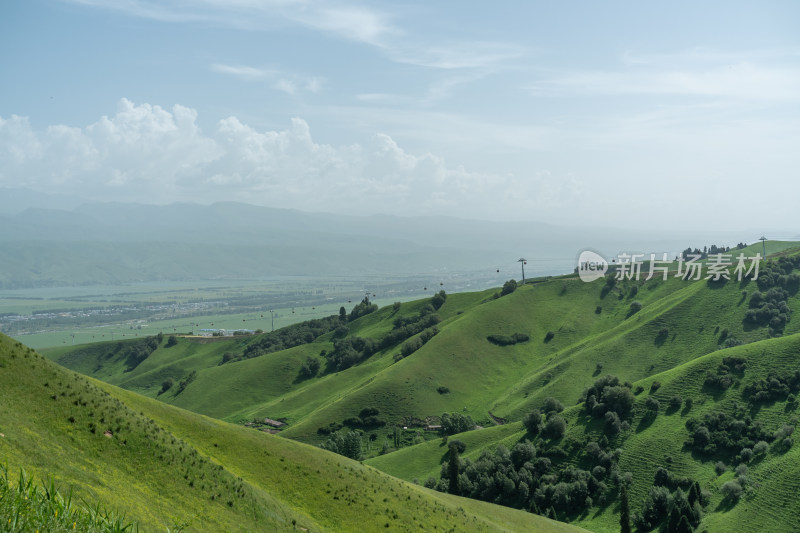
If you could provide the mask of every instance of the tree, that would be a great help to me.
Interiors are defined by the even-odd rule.
[[[474,421],[468,415],[464,415],[457,413],[450,414],[446,413],[442,413],[441,419],[442,433],[445,435],[450,435],[467,431],[473,430],[475,426]]]
[[[620,503],[620,533],[631,533],[630,514],[629,499],[627,485],[624,481],[620,485],[619,493]]]
[[[435,294],[432,298],[431,302],[435,310],[437,310],[445,303],[447,296],[444,290],[442,290]]]
[[[546,413],[554,412],[559,413],[565,409],[562,403],[556,399],[552,397],[548,397],[544,399],[543,404],[542,411]]]
[[[177,339],[175,335],[170,335],[167,342],[165,346],[166,347],[168,348],[176,345],[177,343]]]
[[[343,323],[347,323],[347,312],[344,306],[341,306],[339,312],[339,321]]]
[[[741,497],[742,491],[742,487],[738,482],[734,480],[730,480],[723,485],[720,490],[724,498],[734,501],[737,501]]]
[[[159,395],[164,393],[168,391],[174,385],[174,381],[173,378],[167,378],[167,379],[163,381],[161,389],[159,393],[158,392]]]
[[[320,368],[321,364],[318,358],[311,356],[310,355],[302,365],[299,373],[302,378],[310,378],[316,376]]]
[[[677,526],[676,533],[692,533],[693,529],[686,515],[682,515],[680,521]]]
[[[516,280],[512,279],[506,282],[505,282],[502,288],[501,292],[501,296],[505,296],[505,295],[513,293],[517,288],[517,284]]]
[[[449,453],[450,455],[448,465],[448,470],[449,484],[448,493],[456,495],[460,495],[459,479],[460,467],[460,458],[458,448],[454,441],[449,444]]]
[[[549,418],[545,424],[542,434],[546,437],[555,440],[561,438],[564,434],[566,430],[566,421],[559,415],[554,415]]]
[[[535,409],[525,416],[522,421],[523,425],[531,435],[537,435],[541,431],[543,426],[542,419],[542,415],[539,409]]]

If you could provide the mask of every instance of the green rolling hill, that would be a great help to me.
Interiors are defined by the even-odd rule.
[[[678,279],[583,283],[572,276],[535,280],[504,296],[493,290],[449,295],[437,310],[428,309],[431,299],[386,307],[341,325],[339,330],[316,331],[291,348],[257,351],[271,335],[215,341],[179,337],[171,348],[163,338],[148,355],[132,358],[125,342],[49,349],[46,356],[63,365],[150,398],[240,425],[267,417],[285,422],[281,436],[312,444],[325,442],[329,430],[344,426],[365,431],[367,463],[409,481],[437,480],[449,453],[443,440],[422,428],[444,412],[468,415],[484,428],[457,436],[466,444],[465,456],[474,462],[503,444],[508,450],[528,438],[553,467],[530,488],[541,489],[571,480],[563,475],[584,476],[597,465],[585,450],[590,443],[602,442],[603,454],[619,448],[593,501],[584,511],[555,514],[593,531],[618,531],[620,476],[630,472],[631,512],[642,513],[659,466],[671,472],[670,491],[694,481],[708,494],[697,531],[749,531],[757,524],[768,524],[771,531],[790,531],[800,516],[800,510],[789,499],[800,486],[795,480],[796,449],[774,434],[784,426],[796,426],[795,404],[786,391],[767,402],[751,400],[753,382],[774,380],[799,370],[800,322],[793,316],[800,305],[797,250],[792,243],[770,243],[771,263],[763,264],[759,281],[713,283]],[[603,375],[613,375],[629,385],[635,401],[620,433],[605,431],[602,420],[587,414],[581,394]],[[706,453],[686,445],[700,425],[719,412],[740,424],[756,424],[767,449],[744,461],[740,449],[757,444],[739,436],[733,441],[744,444]],[[566,435],[554,440],[529,433],[519,421],[550,396],[565,404]],[[422,332],[405,337],[396,333],[403,325],[421,320],[427,314],[437,314],[436,333],[409,355],[401,356]],[[375,345],[350,367],[332,365],[344,344],[356,345],[359,338]],[[740,500],[723,497],[723,486],[736,479],[744,486]],[[722,371],[723,358],[745,359],[745,371]],[[315,376],[302,375],[302,367],[312,360],[322,366]],[[712,378],[719,373],[733,383],[719,390]],[[377,413],[371,423],[359,421],[366,409]],[[730,467],[720,475],[714,469],[718,461]],[[760,245],[743,250],[748,256],[760,250]],[[734,473],[740,462],[750,470]],[[165,380],[176,384],[162,393]],[[668,407],[678,397],[681,407]],[[399,449],[394,437],[399,426]]]
[[[41,479],[51,475],[62,491],[73,490],[75,497],[113,510],[147,532],[185,527],[185,531],[544,531],[574,531],[578,529],[526,513],[481,502],[438,493],[389,476],[373,468],[317,448],[194,414],[64,370],[10,338],[0,335],[0,459],[8,465],[12,485],[17,468]]]

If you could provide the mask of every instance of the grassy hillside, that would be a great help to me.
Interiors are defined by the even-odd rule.
[[[77,497],[96,502],[136,521],[144,531],[160,531],[185,524],[190,531],[284,531],[302,528],[308,531],[418,530],[497,531],[573,531],[570,527],[521,512],[441,494],[390,477],[373,468],[322,450],[198,415],[74,374],[57,366],[13,340],[0,335],[0,460],[6,462],[12,473],[21,468],[38,478],[53,476],[57,486],[73,488]]]
[[[637,397],[629,429],[611,438],[610,447],[622,449],[618,465],[619,472],[630,472],[633,480],[630,493],[632,511],[640,510],[660,466],[675,474],[697,480],[712,496],[698,531],[748,532],[761,528],[768,531],[792,531],[800,518],[800,504],[793,496],[800,488],[800,448],[792,445],[787,451],[778,440],[769,443],[767,451],[747,461],[737,460],[734,453],[723,451],[710,454],[699,453],[684,444],[692,435],[686,424],[691,419],[702,421],[707,414],[720,412],[741,418],[749,417],[762,424],[770,436],[785,425],[795,426],[798,422],[798,404],[785,394],[765,402],[754,402],[747,390],[749,384],[773,375],[789,375],[800,369],[800,334],[717,351],[633,384],[644,389]],[[560,463],[565,467],[583,465],[586,461],[586,444],[604,435],[602,426],[584,412],[581,405],[569,408],[562,413],[568,422],[566,436],[554,442],[530,435],[520,422],[461,434],[454,437],[466,443],[466,457],[475,460],[486,451],[492,451],[501,444],[510,449],[517,443],[530,439],[539,450],[546,450],[557,444],[570,452]],[[405,479],[438,478],[449,449],[438,439],[368,460],[368,464]],[[619,511],[615,491],[611,490],[612,504],[595,510],[573,522],[594,531],[618,532]],[[746,360],[746,370],[734,373],[733,383],[726,389],[711,387],[705,383],[708,372],[715,374],[727,356]],[[736,477],[732,470],[741,463],[747,464],[749,483],[742,498],[735,503],[725,499],[720,491],[721,486]],[[661,404],[655,415],[645,407],[646,398],[655,398]],[[719,460],[729,468],[720,476],[714,469]],[[681,399],[681,408],[669,407],[673,396]],[[654,381],[661,384],[654,393],[649,392]],[[692,398],[692,405],[688,408],[686,401]]]
[[[617,489],[625,472],[631,473],[631,511],[642,512],[659,466],[709,492],[699,530],[747,531],[764,522],[777,531],[790,530],[799,517],[800,509],[786,499],[800,487],[794,466],[796,449],[775,433],[796,425],[794,399],[786,391],[768,401],[754,401],[753,383],[761,380],[767,389],[799,370],[800,324],[796,317],[800,281],[798,251],[785,244],[768,264],[762,264],[759,280],[713,282],[676,279],[583,282],[570,276],[537,280],[502,296],[493,291],[449,295],[438,310],[437,334],[403,358],[405,340],[383,343],[399,326],[424,314],[428,299],[387,307],[347,323],[345,331],[332,331],[295,347],[240,360],[260,339],[256,337],[206,345],[185,338],[169,349],[163,344],[134,368],[102,346],[50,352],[55,360],[164,402],[237,423],[267,417],[288,423],[281,435],[309,443],[322,443],[326,428],[359,427],[364,430],[368,456],[370,464],[406,480],[437,479],[450,451],[440,438],[422,428],[444,412],[468,415],[485,428],[460,435],[470,460],[476,462],[502,444],[509,449],[530,436],[519,421],[550,396],[565,404],[566,436],[534,440],[537,451],[553,464],[535,484],[527,484],[529,505],[536,491],[585,476],[599,464],[585,452],[588,444],[606,439],[601,451],[615,458],[592,483],[603,482],[583,511],[557,511],[592,531],[615,531],[618,527]],[[580,402],[584,391],[600,377],[611,374],[635,391],[635,405],[620,434],[606,434],[602,418],[589,416]],[[701,452],[685,444],[699,425],[714,425],[720,413],[759,434],[759,438],[712,452]],[[324,369],[342,339],[372,339],[380,348],[348,368]],[[158,394],[164,378],[182,379],[191,374],[184,387]],[[380,424],[353,426],[367,407],[377,412]],[[738,501],[722,494],[735,479],[745,490]],[[311,378],[300,373],[308,360],[318,361],[323,369]],[[741,454],[762,439],[767,449],[745,459]],[[726,368],[730,357],[746,360],[745,370]],[[490,500],[509,502],[516,487]],[[721,461],[729,468],[719,474],[714,466]],[[393,438],[398,425],[400,447]],[[226,352],[233,360],[221,365]],[[576,471],[562,479],[569,466]],[[583,499],[572,508],[585,508]],[[714,385],[722,379],[729,387]]]
[[[349,369],[326,373],[323,352],[333,351],[333,334],[322,335],[311,343],[249,359],[221,364],[226,352],[239,357],[257,338],[243,338],[225,342],[203,344],[195,340],[179,339],[178,346],[159,348],[129,372],[125,361],[114,355],[118,345],[103,344],[61,348],[44,353],[61,364],[125,388],[198,412],[234,422],[266,417],[285,419],[289,424],[284,435],[309,442],[319,442],[318,428],[356,416],[364,408],[376,408],[387,425],[410,426],[413,419],[421,420],[454,411],[467,414],[483,425],[492,425],[489,413],[515,421],[544,397],[553,396],[570,406],[599,373],[619,375],[623,380],[634,381],[662,372],[733,343],[761,341],[771,335],[769,327],[743,321],[758,283],[751,281],[711,285],[703,281],[688,281],[671,277],[667,280],[627,281],[611,286],[572,279],[551,279],[521,287],[511,294],[495,299],[492,292],[451,294],[440,309],[439,334],[408,357],[395,362],[403,342],[388,347]],[[416,316],[427,301],[403,303],[398,310],[389,306],[348,324],[347,336],[380,340],[391,331],[394,319]],[[197,377],[177,395],[177,389],[158,395],[165,379],[179,381],[194,371]],[[488,342],[488,336],[526,334],[530,340],[507,347]],[[315,378],[300,379],[300,368],[308,358],[319,360],[323,369]],[[800,332],[800,322],[789,319],[782,334]],[[799,305],[793,289],[785,304],[793,310]],[[641,310],[632,314],[631,305],[641,305]]]

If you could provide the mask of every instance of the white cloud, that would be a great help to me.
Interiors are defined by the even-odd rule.
[[[608,95],[663,95],[713,97],[760,101],[790,101],[800,99],[800,67],[797,63],[795,50],[772,50],[754,51],[732,54],[699,48],[679,53],[656,55],[645,55],[626,52],[621,57],[622,69],[568,71],[545,73],[542,79],[532,84],[530,88],[534,95],[569,97],[579,95],[603,96]]]
[[[219,73],[228,74],[247,80],[259,79],[273,74],[273,71],[271,71],[250,66],[242,65],[211,64],[211,70]]]
[[[36,132],[24,117],[0,118],[0,186],[18,186],[56,193],[71,193],[98,200],[153,202],[239,200],[259,204],[323,211],[409,214],[442,213],[467,215],[475,210],[485,216],[497,215],[487,197],[503,197],[503,202],[495,204],[505,210],[511,205],[537,205],[539,195],[549,203],[569,201],[569,190],[541,179],[520,179],[513,176],[474,172],[447,163],[443,157],[431,153],[411,154],[387,134],[376,134],[364,143],[335,146],[314,141],[307,121],[295,117],[287,130],[260,131],[231,116],[220,121],[209,135],[198,128],[196,111],[176,104],[169,110],[156,105],[135,104],[123,98],[114,116],[104,116],[84,129],[57,125]]]
[[[292,95],[296,94],[296,87],[294,83],[289,80],[283,78],[278,80],[274,83],[273,87],[278,90],[286,93]]]

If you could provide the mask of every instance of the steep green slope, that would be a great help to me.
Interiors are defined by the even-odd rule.
[[[148,532],[187,522],[193,531],[282,531],[300,528],[310,531],[445,530],[470,531],[573,531],[577,529],[525,513],[436,493],[390,477],[370,467],[318,449],[181,410],[101,382],[92,382],[57,366],[7,337],[0,337],[0,460],[7,461],[11,470],[21,467],[37,476],[53,475],[58,485],[73,487],[77,496],[96,501],[126,514]]]
[[[769,380],[770,376],[789,376],[800,370],[800,334],[717,351],[633,384],[642,387],[644,392],[638,394],[629,428],[616,436],[609,435],[611,448],[622,448],[618,466],[620,472],[631,472],[633,481],[630,492],[632,512],[640,511],[659,467],[667,468],[675,476],[695,479],[712,494],[698,531],[746,532],[761,529],[768,531],[792,531],[800,519],[800,503],[793,496],[800,488],[800,448],[792,445],[788,450],[778,441],[771,442],[766,452],[746,461],[736,459],[736,454],[724,451],[707,454],[697,452],[684,443],[693,437],[686,424],[690,420],[703,421],[705,416],[717,412],[740,418],[749,417],[762,424],[769,435],[785,425],[797,426],[800,407],[785,392],[768,401],[753,401],[748,386],[762,379]],[[510,449],[517,443],[531,438],[537,449],[546,450],[557,444],[569,452],[558,464],[580,467],[586,463],[586,444],[604,435],[603,426],[584,413],[582,405],[569,408],[562,413],[568,423],[566,435],[555,442],[532,436],[518,423],[464,433],[455,437],[467,444],[465,456],[474,461],[485,451],[493,451],[500,443]],[[438,478],[449,449],[440,441],[431,441],[368,460],[368,464],[405,479]],[[616,488],[613,484],[609,496],[613,505],[601,506],[574,522],[595,532],[618,532],[619,509],[616,503]],[[733,383],[726,389],[707,385],[706,379],[709,374],[716,375],[724,358],[745,359],[745,371],[732,373]],[[733,468],[742,463],[747,464],[749,483],[741,500],[734,502],[724,499],[720,491],[723,484],[735,478]],[[646,398],[655,398],[661,404],[655,416],[645,407]],[[728,471],[720,475],[714,469],[718,460],[728,465]],[[673,396],[682,399],[681,408],[669,407]],[[661,384],[654,393],[648,392],[655,381]],[[685,403],[690,397],[693,402],[690,407]]]

